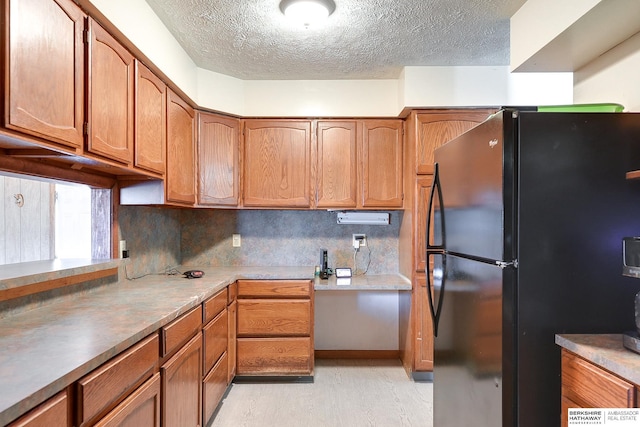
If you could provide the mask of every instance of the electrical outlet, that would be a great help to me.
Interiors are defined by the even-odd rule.
[[[367,245],[366,234],[353,234],[352,237],[352,243],[353,247],[357,249],[360,247],[365,246]]]
[[[128,257],[128,253],[127,249],[126,240],[120,240],[119,243],[119,254],[121,258],[126,258]],[[127,256],[125,256],[125,251],[127,254]]]
[[[239,234],[233,234],[232,237],[232,246],[235,247],[241,247],[241,235]]]

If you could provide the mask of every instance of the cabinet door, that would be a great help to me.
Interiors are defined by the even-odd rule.
[[[222,355],[227,350],[228,338],[228,313],[226,309],[213,320],[206,325],[203,329],[204,365],[204,374],[207,374]]]
[[[415,346],[414,355],[415,359],[414,368],[417,371],[433,371],[433,330],[432,321],[429,307],[426,283],[426,279],[423,274],[416,278],[414,290],[415,326]]]
[[[48,400],[32,410],[17,420],[9,424],[8,427],[69,427],[70,423],[67,392],[63,391]]]
[[[612,374],[584,359],[562,348],[561,360],[562,396],[583,407],[610,408],[630,408],[635,406],[635,389],[634,385]]]
[[[311,123],[307,121],[261,120],[246,120],[245,123],[243,191],[243,200],[244,206],[253,207],[310,207],[310,164],[311,142]]]
[[[309,337],[293,337],[289,338],[238,338],[237,369],[238,375],[310,375],[313,371],[313,340]]]
[[[318,174],[317,179],[317,208],[355,208],[357,204],[357,125],[355,121],[319,121],[317,125],[318,150],[317,165]]]
[[[84,50],[83,35],[85,14],[70,0],[11,0],[7,2],[9,12],[7,66],[7,85],[5,94],[5,123],[7,127],[13,129],[73,147],[82,147],[84,115]]]
[[[89,48],[89,88],[88,119],[89,131],[87,143],[87,150],[92,153],[127,164],[132,164],[133,155],[134,101],[134,80],[135,76],[134,57],[113,37],[96,22],[89,18],[90,43]]]
[[[302,336],[311,334],[311,300],[285,300],[239,299],[238,303],[237,334],[243,337],[251,336],[255,337],[274,336]]]
[[[198,160],[199,164],[198,173],[198,204],[203,205],[237,206],[239,202],[239,156],[240,120],[207,113],[198,113]]]
[[[192,339],[167,362],[161,367],[162,381],[162,425],[166,427],[193,427],[201,425],[202,407],[201,393],[202,381],[202,337],[198,335]]]
[[[228,375],[227,384],[231,383],[236,373],[237,338],[237,302],[235,299],[228,307],[228,344],[227,348],[228,360]]]
[[[136,87],[135,110],[136,129],[135,140],[135,166],[160,174],[165,174],[166,142],[166,95],[167,89],[165,83],[152,73],[148,68],[136,60]]]
[[[416,215],[414,235],[415,236],[414,249],[414,267],[416,272],[425,272],[426,264],[426,232],[428,209],[427,205],[433,180],[431,175],[419,177],[416,181],[415,211]]]
[[[221,400],[227,388],[228,384],[227,377],[228,379],[228,357],[227,353],[223,353],[223,354],[211,370],[203,380],[203,422],[206,426],[212,416]]]
[[[166,194],[167,201],[180,204],[191,205],[195,204],[195,154],[194,150],[195,112],[188,104],[172,91],[168,89],[167,112],[167,153]]]
[[[160,427],[160,374],[157,373],[97,423],[95,427]]]
[[[92,423],[99,415],[104,413],[108,408],[132,391],[145,380],[150,377],[157,366],[159,346],[158,334],[153,334],[79,380],[77,384],[77,417],[82,426]]]
[[[491,110],[475,110],[461,111],[456,111],[437,113],[422,113],[416,114],[417,137],[416,140],[416,174],[433,174],[434,154],[435,149],[477,125],[486,119],[493,111]]]
[[[362,137],[360,163],[361,163],[362,207],[369,208],[383,208],[402,207],[403,201],[403,175],[402,171],[403,159],[402,143],[403,139],[403,122],[399,120],[363,120],[362,125]]]

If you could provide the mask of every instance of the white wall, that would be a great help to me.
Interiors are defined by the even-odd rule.
[[[301,80],[289,81],[282,80],[274,81],[261,81],[251,80],[245,82],[245,111],[247,116],[298,116],[305,117],[374,116],[396,116],[402,108],[398,104],[398,80],[327,80],[305,81]]]
[[[197,84],[197,68],[195,64],[149,6],[144,0],[91,0],[92,4],[132,42],[188,96],[195,101],[198,95]]]
[[[393,80],[248,80],[244,81],[209,71],[198,70],[198,103],[202,107],[248,117],[290,116],[295,117],[395,117],[406,107],[489,106],[516,105],[569,104],[573,102],[572,73],[510,73],[508,66],[494,67],[418,67],[405,67],[400,77]]]
[[[415,107],[424,106],[470,106],[515,105],[567,104],[572,103],[572,73],[509,73],[509,67],[468,66],[466,67],[404,67],[403,106]]]
[[[606,53],[574,73],[574,99],[576,103],[587,103],[610,102],[620,103],[625,107],[625,111],[634,112],[640,112],[640,33],[639,33]]]
[[[507,67],[406,67],[398,79],[382,80],[348,80],[288,81],[243,80],[198,68],[144,0],[91,0],[97,8],[190,98],[203,108],[241,116],[344,117],[354,116],[371,117],[395,117],[407,106],[464,106],[562,104],[571,102],[571,85],[564,74],[522,77],[510,75]]]
[[[603,0],[529,0],[511,17],[510,24],[510,59],[511,69],[515,70],[536,55],[539,51],[559,37],[563,32]]]

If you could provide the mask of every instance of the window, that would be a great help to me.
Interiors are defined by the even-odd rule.
[[[0,175],[0,265],[58,258],[86,258],[103,259],[110,258],[111,203],[110,190],[93,189],[85,185],[63,183],[50,180],[42,180],[16,175]]]

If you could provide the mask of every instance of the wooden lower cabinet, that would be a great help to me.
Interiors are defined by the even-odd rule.
[[[311,300],[291,300],[281,299],[275,300],[253,299],[241,299],[238,303],[238,322],[237,329],[240,336],[249,336],[253,337],[264,336],[309,336],[311,332]]]
[[[415,318],[414,371],[433,371],[433,353],[434,349],[433,324],[428,299],[425,275],[419,275],[415,282],[415,287],[413,291],[413,299],[415,314]]]
[[[238,285],[237,318],[237,375],[256,376],[312,376],[314,368],[313,319],[313,304],[314,298],[313,283],[308,280],[239,280]]]
[[[205,426],[214,413],[222,398],[228,386],[228,356],[226,351],[219,359],[215,365],[203,380],[203,421]]]
[[[309,337],[300,337],[298,338],[238,338],[237,359],[237,375],[276,375],[280,376],[293,375],[311,375],[313,371],[313,343]]]
[[[12,422],[6,427],[161,427],[198,427],[208,424],[236,373],[237,345],[236,338],[238,285],[234,283],[176,319],[109,360],[56,395]],[[270,352],[281,355],[266,363],[275,372],[307,374],[313,370],[313,340],[309,336],[282,339],[278,345],[270,345]],[[256,352],[245,353],[242,366],[265,366]],[[308,304],[311,281],[306,288]],[[259,372],[254,367],[244,371]],[[275,365],[283,367],[274,370]]]
[[[563,427],[568,425],[568,408],[630,408],[637,407],[636,397],[637,393],[636,385],[592,363],[565,349],[562,349],[561,359],[561,381],[562,385],[561,392],[561,406],[562,410],[561,423]]]
[[[214,315],[216,316],[203,327],[203,337],[204,349],[202,391],[203,401],[203,423],[206,425],[218,406],[229,384],[229,367],[227,350],[229,342],[229,312],[227,308],[228,298],[227,288],[223,290],[204,303],[205,309],[205,318],[210,318]]]
[[[233,300],[228,307],[228,345],[227,349],[228,359],[228,378],[227,382],[230,384],[236,374],[237,341],[237,301]]]
[[[66,390],[54,396],[18,419],[9,424],[8,427],[67,427],[71,426],[69,412],[69,401],[67,392]]]
[[[130,393],[145,380],[151,377],[157,366],[159,346],[158,334],[155,333],[125,351],[78,381],[76,389],[78,397],[77,412],[77,418],[79,426],[91,425],[99,417]]]
[[[170,359],[161,367],[162,381],[162,426],[167,427],[192,427],[201,426],[202,408],[202,365],[203,355],[201,334],[194,337]]]
[[[160,427],[160,373],[156,374],[95,425],[97,427]]]

